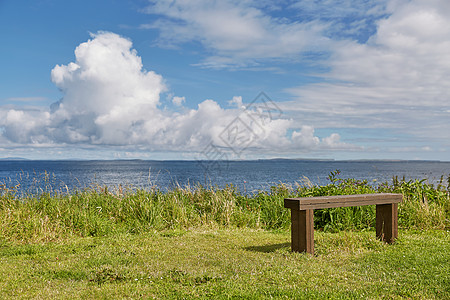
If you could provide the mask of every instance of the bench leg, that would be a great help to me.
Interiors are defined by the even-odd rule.
[[[379,239],[388,243],[393,243],[398,236],[398,203],[393,203],[395,204],[390,204],[376,205],[376,234]]]
[[[301,210],[291,209],[291,247],[292,251],[299,252],[306,252],[314,255],[314,228],[313,209],[305,210]]]

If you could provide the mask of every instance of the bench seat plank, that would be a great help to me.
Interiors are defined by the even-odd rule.
[[[284,200],[284,207],[287,208],[299,210],[316,209],[357,206],[372,205],[377,205],[399,203],[402,201],[402,194],[382,193],[377,194],[370,194],[348,195],[314,197],[292,198],[288,198]]]

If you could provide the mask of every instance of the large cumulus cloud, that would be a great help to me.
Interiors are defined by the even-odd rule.
[[[110,32],[100,32],[92,35],[90,40],[79,45],[75,51],[75,61],[68,64],[55,66],[51,73],[52,82],[63,92],[63,98],[46,109],[1,109],[0,135],[3,140],[15,145],[53,146],[58,145],[81,145],[138,148],[144,151],[158,151],[199,152],[209,144],[233,151],[236,146],[224,137],[231,124],[241,134],[238,138],[252,138],[244,145],[265,153],[293,152],[324,148],[352,147],[339,141],[339,137],[333,139],[333,143],[328,139],[321,140],[315,136],[313,128],[306,126],[297,130],[290,128],[294,125],[292,120],[276,118],[258,112],[256,107],[245,110],[240,97],[235,97],[232,102],[239,98],[239,107],[224,109],[216,102],[209,99],[202,102],[195,108],[181,107],[184,101],[177,101],[178,110],[171,111],[163,107],[160,97],[161,93],[167,90],[163,77],[155,72],[145,70],[141,59],[133,48],[130,40]]]

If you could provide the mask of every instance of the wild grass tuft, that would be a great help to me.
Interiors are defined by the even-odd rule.
[[[277,230],[290,227],[290,211],[284,208],[283,201],[285,197],[298,197],[387,192],[403,193],[404,200],[399,207],[399,224],[400,228],[441,229],[450,227],[450,202],[449,198],[450,182],[446,185],[443,179],[435,186],[423,180],[409,180],[394,178],[392,183],[383,183],[376,186],[363,180],[341,178],[338,170],[329,175],[330,184],[318,186],[306,181],[293,185],[280,183],[265,191],[261,190],[250,194],[243,193],[231,184],[223,188],[211,186],[178,186],[168,191],[162,191],[156,187],[146,190],[120,186],[113,188],[97,186],[71,192],[66,188],[58,191],[43,189],[36,193],[18,193],[18,186],[10,188],[0,186],[0,240],[23,243],[52,241],[73,236],[104,236],[117,233],[128,233],[135,234],[160,230],[176,230],[200,227],[215,228],[243,228]],[[315,227],[330,233],[342,230],[364,230],[373,229],[375,222],[375,207],[371,206],[325,209],[315,211]]]

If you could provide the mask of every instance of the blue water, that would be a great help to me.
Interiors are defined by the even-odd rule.
[[[291,160],[228,161],[230,162],[208,161],[144,161],[140,160],[120,161],[25,161],[0,161],[0,183],[9,187],[17,185],[19,190],[30,192],[38,192],[44,190],[70,190],[99,185],[112,187],[125,186],[148,189],[155,186],[163,190],[169,189],[179,185],[183,187],[187,185],[205,184],[222,187],[231,183],[244,192],[248,193],[260,189],[267,190],[270,186],[281,182],[289,184],[302,183],[306,176],[313,184],[326,184],[330,182],[327,178],[331,171],[340,170],[342,178],[366,179],[370,182],[391,182],[393,176],[404,177],[408,179],[425,179],[432,183],[436,183],[443,174],[447,178],[450,173],[450,162],[414,161],[313,161]]]

